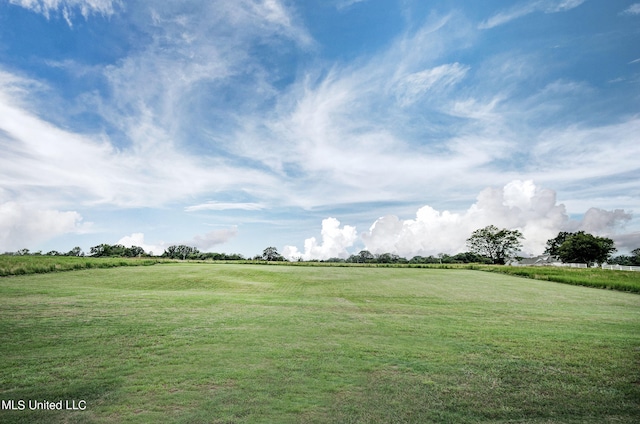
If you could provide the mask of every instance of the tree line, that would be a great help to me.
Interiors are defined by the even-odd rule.
[[[312,260],[317,262],[368,263],[391,264],[444,264],[467,263],[505,264],[512,260],[518,260],[517,254],[522,247],[523,234],[518,230],[500,229],[492,224],[473,232],[466,242],[469,251],[452,255],[440,253],[436,256],[415,256],[408,259],[392,253],[374,254],[367,250],[363,250],[346,258],[331,258],[324,260]],[[614,242],[611,238],[595,236],[582,231],[576,232],[559,232],[557,236],[547,241],[544,253],[553,256],[566,263],[585,263],[589,266],[606,262],[613,264],[640,266],[640,248],[632,250],[630,255],[611,256],[616,250]],[[196,247],[184,245],[171,245],[164,250],[161,257],[182,260],[245,260],[244,255],[209,252],[200,252]],[[121,244],[112,245],[104,243],[90,248],[90,257],[153,257],[153,252],[145,252],[143,248],[138,246],[127,247]],[[8,255],[86,256],[81,248],[77,246],[67,252],[50,251],[44,254],[40,251],[31,253],[28,249],[21,249],[15,252],[4,252]],[[287,261],[274,247],[270,246],[251,259],[266,261]]]

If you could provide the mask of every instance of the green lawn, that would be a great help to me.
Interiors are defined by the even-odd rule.
[[[640,420],[640,295],[602,290],[463,269],[312,267],[172,263],[152,266],[99,269],[0,278],[0,400],[86,400],[85,411],[0,411],[0,422],[191,423],[430,423],[499,422],[508,423],[634,423]]]

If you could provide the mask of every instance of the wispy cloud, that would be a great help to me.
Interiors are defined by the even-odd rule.
[[[479,29],[490,29],[505,24],[534,12],[555,13],[570,10],[579,6],[587,0],[536,0],[521,3],[503,11],[497,13],[486,20],[479,25]]]
[[[355,4],[367,1],[369,0],[337,0],[336,5],[336,9],[341,10],[346,9]]]
[[[622,13],[626,14],[635,15],[640,14],[640,3],[635,3],[631,5]]]
[[[405,106],[413,103],[420,97],[426,95],[429,91],[438,90],[442,90],[462,80],[468,71],[469,67],[456,63],[451,64],[446,64],[415,72],[408,75],[398,82],[398,96],[400,100],[400,105]]]
[[[122,0],[8,0],[13,4],[17,5],[41,14],[49,19],[52,14],[61,13],[63,17],[71,28],[72,24],[72,19],[77,10],[86,19],[95,14],[96,15],[108,16],[113,15],[118,8],[122,7]]]
[[[255,211],[265,209],[265,205],[258,203],[239,203],[219,202],[215,202],[207,202],[202,204],[185,207],[185,212],[192,212],[208,210],[220,211],[223,210],[240,210]]]

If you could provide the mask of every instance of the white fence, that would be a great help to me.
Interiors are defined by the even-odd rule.
[[[523,264],[515,262],[508,265],[513,266],[532,267],[545,266],[563,267],[578,268],[588,268],[587,264],[581,263],[573,263],[551,262],[552,263],[547,262],[543,263]]]
[[[640,271],[640,267],[638,266],[632,266],[614,265],[602,264],[602,269],[614,270],[631,271]]]
[[[583,263],[554,263],[553,266],[565,267],[576,268],[586,268],[588,267],[587,264]]]

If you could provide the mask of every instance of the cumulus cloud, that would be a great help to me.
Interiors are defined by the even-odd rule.
[[[120,244],[126,247],[130,247],[135,246],[141,247],[147,254],[160,255],[164,250],[167,244],[162,242],[158,244],[150,244],[145,241],[145,237],[144,233],[132,233],[131,235],[122,237],[116,244]]]
[[[617,209],[610,211],[597,208],[589,208],[577,226],[577,229],[580,230],[598,235],[609,235],[611,231],[619,227],[621,227],[632,219],[632,215],[621,209]]]
[[[633,233],[621,234],[616,234],[610,237],[614,240],[617,250],[617,254],[625,254],[630,252],[635,249],[640,248],[640,232],[631,232]]]
[[[6,202],[0,202],[0,251],[12,251],[23,248],[27,248],[33,245],[63,234],[74,233],[81,233],[87,231],[91,224],[83,222],[82,216],[75,211],[63,211],[47,209],[41,209],[36,205],[26,205],[11,201]]]
[[[317,259],[324,260],[335,257],[346,258],[349,254],[346,249],[352,246],[357,239],[357,235],[356,228],[345,224],[341,229],[340,222],[335,218],[330,217],[322,221],[322,227],[321,234],[322,240],[320,245],[315,237],[307,238],[304,243],[304,253],[302,253],[294,246],[285,246],[283,250],[283,256],[290,260],[295,260],[298,258],[305,260]]]
[[[390,215],[376,220],[369,230],[361,235],[367,249],[374,253],[391,252],[407,257],[418,255],[433,255],[441,252],[456,253],[467,250],[466,240],[474,230],[491,224],[503,228],[520,230],[524,234],[523,254],[541,254],[545,247],[546,241],[556,236],[559,231],[582,230],[596,234],[611,235],[620,226],[631,219],[631,215],[621,210],[607,211],[595,208],[588,210],[580,221],[570,221],[563,204],[557,204],[556,193],[552,190],[537,187],[531,180],[525,181],[516,180],[505,185],[502,189],[488,188],[482,191],[473,205],[463,213],[436,210],[429,206],[424,206],[418,210],[414,219],[402,220],[396,216]]]
[[[424,256],[446,253],[452,254],[467,251],[466,241],[473,231],[489,225],[521,231],[524,236],[522,252],[525,256],[543,253],[547,241],[562,231],[584,231],[597,235],[612,237],[625,243],[624,249],[638,240],[638,236],[616,234],[631,218],[631,214],[620,209],[609,211],[597,208],[589,208],[580,220],[570,219],[564,204],[558,204],[555,191],[537,186],[530,180],[513,180],[501,188],[489,187],[480,192],[475,202],[464,212],[439,211],[428,205],[419,208],[413,219],[402,219],[394,215],[387,215],[379,218],[359,237],[366,249],[375,254],[391,253],[410,258],[417,255]],[[322,221],[322,242],[318,243],[315,237],[305,239],[304,252],[300,252],[295,246],[285,246],[283,254],[289,259],[327,259],[333,257],[347,257],[350,253],[346,250],[359,240],[355,228],[347,225],[340,229],[340,222],[334,218],[328,218]]]
[[[402,220],[392,215],[379,218],[362,237],[367,249],[374,253],[390,252],[409,257],[417,255],[433,255],[441,252],[450,253],[458,253],[466,250],[466,240],[473,231],[491,224],[510,229],[519,229],[525,237],[523,244],[523,251],[529,253],[541,253],[547,240],[555,236],[559,230],[568,220],[564,205],[556,205],[556,195],[554,191],[536,187],[532,181],[514,180],[501,189],[487,188],[478,195],[477,200],[466,212],[460,213],[436,210],[430,206],[424,206],[418,210],[414,219]]]

